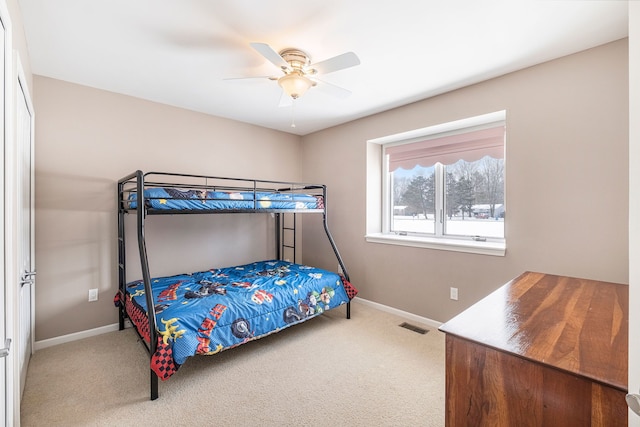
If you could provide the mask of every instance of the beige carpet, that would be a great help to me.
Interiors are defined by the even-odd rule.
[[[425,336],[398,326],[405,319],[353,302],[351,320],[345,319],[345,308],[339,308],[299,325],[217,355],[190,358],[172,378],[160,383],[158,401],[149,401],[149,380],[148,355],[132,330],[110,333],[38,351],[31,360],[21,410],[22,426],[438,426],[444,425],[444,335],[433,328]]]

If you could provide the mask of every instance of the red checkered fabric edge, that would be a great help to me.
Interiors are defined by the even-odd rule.
[[[150,340],[149,325],[147,316],[145,311],[127,295],[125,298],[125,305],[126,311],[129,317],[141,336],[142,336],[148,344]]]
[[[347,295],[350,300],[354,298],[357,295],[358,291],[344,276],[341,276],[342,282]]]
[[[158,337],[158,343],[156,351],[151,358],[151,368],[161,380],[165,380],[175,373],[179,367],[174,361],[171,348],[168,344],[164,344],[162,337]]]
[[[163,382],[176,372],[180,365],[176,364],[173,359],[171,347],[163,342],[163,338],[159,336],[157,348],[150,361],[150,367]],[[150,342],[149,325],[148,319],[146,313],[135,301],[128,297],[125,297],[125,307],[129,317],[141,336],[142,336],[148,344]]]
[[[115,306],[118,307],[122,306],[121,305],[122,296],[122,292],[120,291],[118,291],[114,297],[113,301]]]

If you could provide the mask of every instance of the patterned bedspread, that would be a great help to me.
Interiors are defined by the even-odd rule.
[[[145,200],[148,207],[155,209],[202,210],[239,209],[323,209],[323,197],[294,193],[268,192],[232,192],[178,189],[168,187],[166,188],[149,188],[144,190]],[[135,209],[137,205],[137,194],[133,193],[129,197],[130,208]]]
[[[162,380],[171,376],[188,357],[197,354],[214,354],[306,320],[325,311],[347,303],[358,291],[339,275],[328,271],[283,261],[264,261],[241,266],[210,270],[202,272],[152,279],[158,332],[158,349],[152,358],[152,368]],[[128,283],[124,297],[127,313],[142,336],[149,342],[146,298],[142,280]]]

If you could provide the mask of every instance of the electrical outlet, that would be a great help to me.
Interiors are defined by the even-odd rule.
[[[458,288],[451,287],[450,290],[450,299],[453,300],[458,300]]]
[[[88,301],[90,302],[97,301],[98,299],[98,289],[96,288],[92,289],[89,289],[88,296]]]

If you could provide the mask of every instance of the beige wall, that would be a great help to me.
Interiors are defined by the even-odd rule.
[[[521,272],[528,270],[628,283],[628,43],[625,39],[429,99],[303,137],[304,180],[327,183],[329,193],[329,224],[353,281],[363,298],[435,320],[445,321]],[[379,192],[379,179],[373,179],[367,189],[368,140],[414,129],[496,111],[507,110],[506,187],[506,256],[499,257],[387,245],[366,242],[366,191]],[[315,228],[305,227],[304,262],[335,270],[336,262]],[[459,288],[459,301],[449,300],[449,287]],[[378,164],[368,166],[378,171]]]
[[[36,341],[111,324],[118,320],[111,299],[117,288],[115,192],[115,180],[137,169],[322,182],[328,185],[329,224],[352,279],[364,298],[443,322],[525,269],[621,282],[628,281],[628,99],[627,40],[623,40],[301,138],[291,135],[38,76],[34,77],[34,103],[36,111],[36,257],[38,276],[36,299]],[[501,109],[507,109],[507,256],[496,257],[365,243],[367,140]],[[269,218],[197,217],[156,217],[146,226],[153,274],[169,274],[247,261],[271,254]],[[304,232],[304,262],[335,270],[337,265],[321,228],[314,224]],[[100,288],[100,301],[86,302],[89,288]],[[455,302],[448,299],[450,285],[459,288],[460,300]],[[135,241],[131,235],[128,241],[128,258],[136,257]],[[138,278],[137,257],[129,271],[129,279]],[[260,244],[248,243],[247,235],[256,235]],[[174,245],[169,243],[173,237],[181,240]],[[318,221],[307,216],[304,223]]]
[[[117,323],[117,312],[111,302],[117,288],[116,249],[116,180],[138,169],[280,180],[300,180],[300,137],[43,77],[34,76],[34,105],[36,112],[36,266],[38,273],[36,296],[36,341]],[[153,217],[147,223],[148,248],[153,275],[182,273],[272,257],[274,244],[270,233],[268,216],[244,218],[236,216],[191,216],[187,217]],[[128,235],[129,281],[140,278],[134,227]],[[99,288],[99,301],[88,303],[88,291],[92,288]]]

